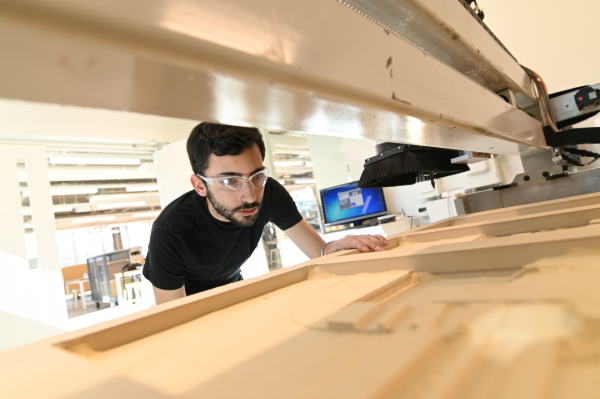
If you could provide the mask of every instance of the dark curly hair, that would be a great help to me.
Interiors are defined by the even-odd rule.
[[[208,167],[208,162],[210,154],[218,156],[233,155],[237,155],[257,144],[263,161],[265,157],[265,146],[261,135],[259,129],[203,122],[195,127],[192,131],[187,141],[187,150],[192,169],[194,173],[203,175]]]

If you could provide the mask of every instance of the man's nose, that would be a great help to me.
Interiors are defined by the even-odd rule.
[[[254,190],[250,182],[247,182],[247,183],[243,190],[242,191],[242,201],[245,202],[250,203],[254,202],[256,198]]]

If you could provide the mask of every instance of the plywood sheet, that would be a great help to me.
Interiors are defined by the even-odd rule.
[[[0,353],[0,397],[37,397],[112,396],[121,394],[133,397],[306,398],[484,398],[591,398],[600,397],[600,290],[600,225],[596,222],[600,195],[551,202],[534,209],[530,207],[487,213],[488,219],[456,218],[390,238],[390,250],[378,253],[336,254],[173,302],[116,320]],[[43,376],[34,384],[28,383],[31,374]]]
[[[583,297],[598,302],[600,296],[586,288],[600,283],[600,269],[584,267],[589,261],[600,261],[598,254],[574,258],[569,266],[544,269],[531,266],[531,271],[500,278],[447,279],[420,273],[417,286],[396,297],[396,285],[404,283],[409,272],[395,271],[339,276],[317,269],[309,279],[205,316],[171,329],[107,351],[71,350],[77,355],[158,392],[179,397],[238,397],[242,388],[244,398],[278,397],[303,398],[369,398],[396,397],[404,392],[413,392],[418,382],[424,383],[434,373],[437,382],[424,397],[438,398],[467,397],[506,398],[522,390],[524,397],[543,397],[557,375],[573,372],[559,360],[565,354],[579,358],[578,349],[565,349],[561,343],[572,342],[574,346],[583,345],[590,354],[600,348],[600,334],[590,334],[586,316],[579,313],[572,304]],[[362,325],[353,325],[349,328],[331,328],[331,319],[356,320],[369,313],[367,322],[383,322],[386,308],[405,313],[394,326],[386,330],[361,330]],[[317,317],[298,321],[297,304],[308,304],[320,310]],[[463,295],[459,302],[453,294],[475,292],[473,296]],[[523,367],[527,367],[528,378],[523,378]],[[482,300],[486,290],[492,294]]]

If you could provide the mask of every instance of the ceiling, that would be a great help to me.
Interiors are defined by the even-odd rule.
[[[180,119],[113,111],[0,99],[0,144],[44,145],[47,150],[48,173],[50,182],[57,230],[94,227],[153,220],[160,209],[157,178],[154,161],[154,151],[166,144],[186,138],[197,122]],[[21,194],[24,222],[26,226],[32,225],[30,202],[28,194],[27,173],[24,163],[17,166]]]
[[[156,211],[160,207],[156,189],[136,192],[126,190],[157,185],[153,158],[154,151],[166,144],[185,139],[197,121],[119,111],[0,99],[0,144],[22,144],[45,145],[48,150],[48,167],[52,189],[91,189],[97,192],[84,194],[60,194],[52,196],[54,205],[73,208],[68,211],[56,212],[57,229],[92,226],[99,222],[75,224],[73,220],[113,216],[111,224],[138,220],[134,215]],[[600,7],[598,0],[588,0],[566,4],[537,0],[526,2],[515,0],[478,0],[486,15],[485,22],[522,64],[534,69],[544,78],[551,92],[600,82],[600,75],[597,71],[600,54],[589,49],[594,42],[593,36],[575,35],[576,29],[585,26],[594,26]],[[271,132],[275,162],[291,162],[277,167],[277,178],[293,185],[295,180],[313,178],[310,154],[301,138],[288,133]],[[95,164],[84,161],[78,164],[69,164],[53,161],[53,157],[93,159],[139,159],[139,164]],[[146,204],[101,209],[100,204],[142,203]],[[27,189],[22,167],[20,177],[22,193]],[[23,196],[23,212],[27,213],[29,197]]]

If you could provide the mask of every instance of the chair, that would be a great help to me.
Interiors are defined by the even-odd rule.
[[[72,292],[73,303],[73,307],[75,310],[78,306],[78,295],[80,290],[78,289],[73,289]],[[83,300],[85,300],[84,297]]]
[[[280,262],[280,258],[279,254],[278,249],[274,248],[276,249],[271,249],[269,252],[270,263],[272,264],[274,263],[279,264]]]
[[[141,298],[141,282],[134,282],[130,283],[126,283],[125,286],[126,295],[127,299],[126,298],[126,303],[138,303]],[[135,300],[134,297],[134,291],[135,293]]]

